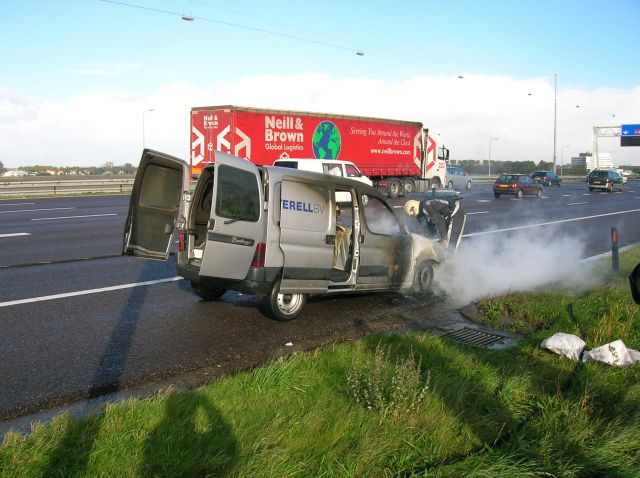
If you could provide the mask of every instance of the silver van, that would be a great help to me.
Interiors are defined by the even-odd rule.
[[[410,233],[378,190],[355,180],[324,174],[272,166],[257,166],[249,161],[216,151],[216,161],[203,170],[191,195],[188,191],[189,168],[186,162],[163,153],[144,149],[133,188],[124,234],[123,254],[164,260],[168,258],[172,237],[177,229],[178,250],[176,263],[178,274],[190,281],[194,292],[205,300],[216,300],[228,290],[263,295],[267,311],[277,320],[292,320],[300,314],[310,294],[333,294],[358,292],[393,291],[419,295],[429,290],[433,277],[433,267],[440,259],[432,241],[422,236]],[[348,194],[350,202],[337,204],[336,194]],[[363,195],[369,198],[365,206],[362,201]]]

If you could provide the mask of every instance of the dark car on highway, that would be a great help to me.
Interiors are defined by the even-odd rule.
[[[539,170],[531,173],[531,177],[538,183],[542,184],[544,186],[551,186],[555,185],[559,187],[562,183],[562,179],[556,174],[552,171]]]
[[[522,174],[503,174],[493,183],[493,189],[495,197],[498,198],[502,195],[513,195],[520,199],[524,195],[535,195],[538,197],[542,197],[543,186],[537,183],[528,175]]]
[[[610,192],[614,190],[623,191],[624,183],[622,176],[617,173],[617,172],[609,170],[595,170],[590,172],[587,179],[589,191],[593,191],[598,189]]]

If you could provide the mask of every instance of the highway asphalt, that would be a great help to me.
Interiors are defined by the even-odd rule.
[[[172,257],[168,263],[120,256],[123,227],[129,200],[128,196],[88,196],[63,198],[10,199],[0,201],[0,420],[112,391],[189,375],[191,383],[202,383],[214,375],[253,366],[263,360],[309,347],[405,326],[408,311],[420,310],[423,322],[447,305],[437,296],[422,303],[388,294],[381,294],[312,300],[301,318],[287,324],[269,320],[260,312],[258,298],[227,292],[220,302],[201,302],[182,279],[177,281]],[[488,185],[480,184],[462,194],[468,221],[461,249],[476,250],[481,241],[523,241],[523,237],[539,238],[550,251],[566,237],[580,241],[582,258],[610,251],[611,226],[617,228],[621,246],[640,241],[640,182],[628,184],[623,193],[589,193],[585,183],[566,184],[559,188],[545,188],[543,198],[527,197],[519,200],[506,197],[495,199]],[[402,199],[393,201],[400,208]]]

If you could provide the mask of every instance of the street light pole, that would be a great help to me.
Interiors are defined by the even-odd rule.
[[[561,166],[560,173],[561,180],[563,177],[563,163],[564,149],[570,147],[570,145],[563,145],[561,149],[561,163],[560,168]]]
[[[489,143],[488,163],[488,173],[489,179],[490,181],[491,173],[491,145],[493,141],[498,140],[500,139],[498,138],[490,138]]]
[[[144,151],[145,145],[145,116],[147,112],[151,112],[155,110],[152,108],[151,108],[144,111],[143,110],[142,119],[142,146]]]
[[[554,76],[554,122],[553,145],[553,170],[554,174],[557,174],[557,167],[556,150],[557,128],[557,72]]]

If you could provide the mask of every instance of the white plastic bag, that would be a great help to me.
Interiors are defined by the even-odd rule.
[[[583,361],[597,361],[619,366],[629,366],[634,364],[640,359],[640,355],[637,351],[629,349],[626,347],[622,340],[617,340],[583,353]]]
[[[580,356],[586,344],[581,338],[571,334],[561,333],[557,333],[541,342],[541,347],[548,349],[556,353],[577,361],[580,360]]]

